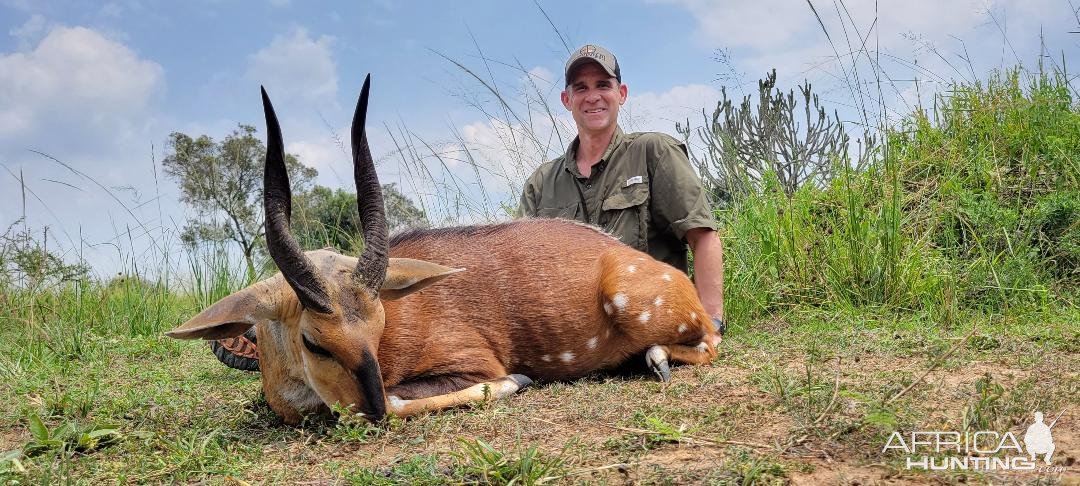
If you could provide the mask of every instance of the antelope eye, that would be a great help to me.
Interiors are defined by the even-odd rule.
[[[326,349],[316,344],[309,340],[307,336],[302,334],[302,338],[303,344],[307,350],[313,354],[329,358],[331,355]]]

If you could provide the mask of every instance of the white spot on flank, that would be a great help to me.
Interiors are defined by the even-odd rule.
[[[637,257],[636,260],[639,261],[645,261],[644,257]]]
[[[696,346],[699,351],[705,353],[708,349],[708,345],[705,341],[701,342]]]
[[[598,337],[594,336],[587,341],[586,345],[588,349],[595,349],[596,346],[598,341]]]
[[[666,273],[662,275],[663,280],[664,280],[669,282],[673,280],[670,274]]]
[[[574,353],[573,353],[569,351],[568,351],[561,353],[560,358],[564,363],[568,363],[572,361],[575,357]]]
[[[697,314],[694,312],[693,311],[690,315],[690,320],[692,321],[696,321]]]
[[[634,273],[636,270],[636,266],[634,265],[630,265],[627,267],[627,271],[630,273]]]
[[[668,314],[671,315],[673,314],[673,309],[669,308],[667,311]]]
[[[664,301],[662,297],[658,295],[655,299],[653,303],[654,303],[654,305],[658,307],[662,305]]]
[[[620,292],[615,294],[612,299],[613,305],[619,310],[624,310],[628,303],[628,298],[626,294]]]
[[[651,314],[649,311],[645,311],[640,314],[639,319],[640,323],[645,323],[649,321]]]
[[[684,333],[687,329],[687,325],[682,323],[680,323],[678,327],[678,333]]]
[[[551,356],[549,355],[543,355],[542,357],[541,355],[541,360],[545,362],[550,362],[551,360]]]
[[[610,315],[612,314],[614,310],[611,303],[605,301],[603,305],[603,307],[605,314]]]

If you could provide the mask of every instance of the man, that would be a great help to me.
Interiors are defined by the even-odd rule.
[[[715,231],[717,227],[698,177],[691,167],[685,146],[666,134],[651,132],[625,134],[617,124],[619,110],[627,98],[628,86],[622,83],[620,68],[614,55],[603,47],[589,44],[572,54],[565,65],[565,88],[560,95],[563,106],[571,112],[579,133],[564,155],[540,166],[528,180],[523,190],[519,211],[521,216],[558,217],[577,220],[598,226],[626,243],[687,273],[688,267],[686,248],[688,242],[694,256],[695,284],[702,302],[722,333],[724,328],[722,243]]]

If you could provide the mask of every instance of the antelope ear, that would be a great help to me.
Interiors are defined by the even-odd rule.
[[[386,277],[380,290],[380,298],[387,300],[392,300],[400,298],[433,284],[448,276],[466,270],[462,268],[456,269],[421,260],[405,258],[390,258],[387,271]]]
[[[271,300],[267,282],[259,282],[223,298],[178,327],[165,333],[169,337],[180,339],[195,339],[216,340],[238,336],[262,319],[277,319],[277,311]]]

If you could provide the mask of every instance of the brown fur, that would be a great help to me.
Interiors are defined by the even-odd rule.
[[[715,333],[690,281],[684,274],[591,228],[560,220],[522,220],[493,226],[423,232],[392,238],[390,256],[413,258],[466,269],[462,275],[399,300],[384,303],[388,323],[380,343],[379,359],[387,388],[419,375],[463,375],[493,379],[517,372],[542,381],[571,379],[617,365],[654,344],[697,344]],[[620,291],[628,296],[626,308],[608,317],[602,305]],[[640,322],[642,312],[651,312],[648,322]],[[658,294],[664,299],[661,307],[653,305]],[[575,356],[567,363],[562,358],[567,351]],[[589,339],[596,338],[596,348],[588,349]],[[686,324],[686,331],[678,333],[678,324]],[[635,273],[626,272],[628,265],[635,265]]]

